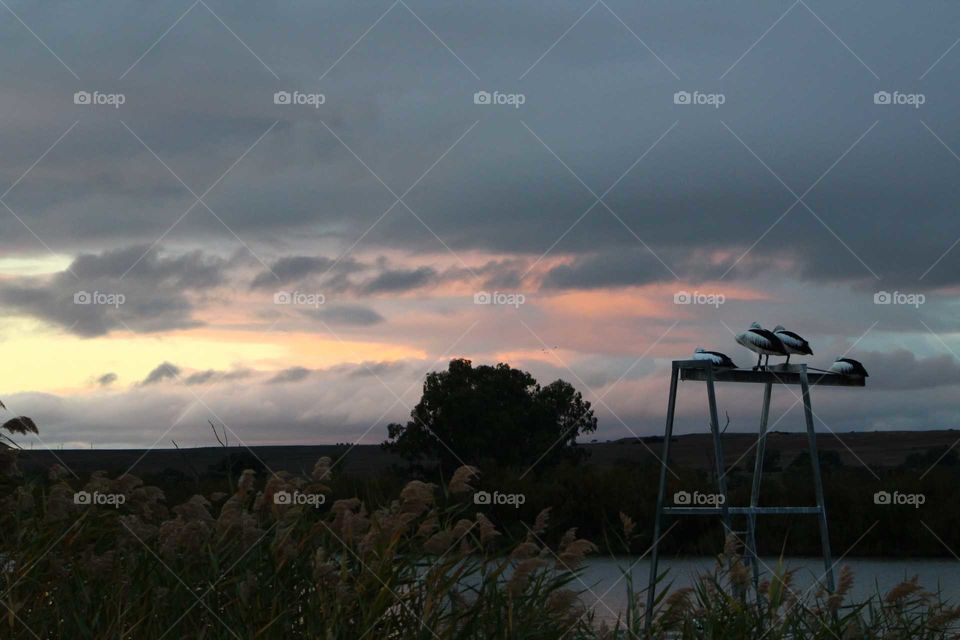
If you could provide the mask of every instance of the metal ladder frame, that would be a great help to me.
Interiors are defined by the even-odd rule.
[[[756,554],[756,516],[767,514],[814,514],[818,516],[827,590],[833,593],[835,586],[823,489],[810,396],[811,377],[815,386],[864,386],[864,379],[825,372],[809,374],[806,364],[772,366],[757,370],[716,368],[709,361],[697,360],[673,360],[655,517],[645,618],[645,629],[651,628],[658,575],[659,551],[663,515],[721,515],[726,534],[731,531],[730,520],[732,515],[747,515],[746,556],[752,566],[754,587],[759,599],[759,565]],[[706,382],[719,492],[725,498],[721,507],[664,506],[667,484],[667,475],[679,384],[682,379]],[[800,385],[816,500],[816,506],[795,506],[763,507],[758,504],[773,384],[795,384]],[[764,390],[749,507],[731,507],[728,502],[725,475],[726,470],[719,426],[715,386],[716,382],[762,383]]]

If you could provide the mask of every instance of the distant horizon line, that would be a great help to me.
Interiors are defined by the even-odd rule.
[[[191,446],[185,445],[177,447],[169,446],[137,447],[99,447],[94,446],[80,447],[75,446],[56,448],[49,447],[41,448],[21,448],[20,452],[69,451],[115,451],[119,452],[140,451],[167,451],[209,449],[215,450],[227,448],[232,449],[333,447],[380,447],[382,443],[362,443],[338,442],[336,443],[310,443],[288,444],[281,443],[259,444],[232,444],[227,447],[217,444],[211,445],[207,444]],[[838,431],[818,431],[818,433],[837,436],[848,435],[879,434],[915,434],[953,432],[960,431],[960,427],[945,427],[941,428],[903,429],[869,429]],[[665,435],[656,433],[642,436],[626,436],[614,439],[578,441],[574,444],[581,446],[628,443],[640,440],[662,440]],[[806,430],[789,431],[777,430],[768,430],[767,435],[771,434],[806,437]],[[672,438],[697,437],[711,436],[709,431],[683,433],[674,433]],[[739,431],[728,430],[722,435],[757,436],[757,431]]]

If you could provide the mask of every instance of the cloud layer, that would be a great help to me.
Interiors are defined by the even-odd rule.
[[[424,373],[456,355],[528,368],[546,381],[563,376],[601,409],[601,436],[660,430],[666,363],[701,346],[726,351],[743,364],[751,358],[730,339],[752,321],[786,325],[814,341],[817,367],[848,351],[866,363],[878,393],[829,395],[818,415],[845,428],[954,426],[960,415],[948,400],[960,384],[957,293],[960,289],[960,180],[956,37],[960,8],[942,5],[923,12],[899,3],[634,3],[494,2],[454,7],[442,2],[297,4],[208,2],[180,7],[108,0],[79,12],[68,3],[9,3],[19,18],[0,25],[3,124],[0,143],[0,347],[38,350],[38,360],[59,367],[61,348],[98,356],[69,363],[81,373],[25,387],[19,374],[0,378],[61,442],[148,443],[143,415],[162,428],[221,417],[256,442],[369,438],[407,411],[382,382],[413,403]],[[520,107],[474,100],[476,92],[524,96]],[[284,104],[275,93],[324,96],[322,101]],[[123,105],[97,104],[98,97],[118,94]],[[675,303],[679,292],[694,293],[694,304]],[[690,413],[684,428],[702,428],[704,422]],[[722,304],[698,304],[700,293]]]

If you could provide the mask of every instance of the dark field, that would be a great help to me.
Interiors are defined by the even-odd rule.
[[[77,473],[105,470],[114,473],[131,469],[134,474],[157,474],[169,469],[190,473],[190,465],[202,472],[222,461],[226,454],[222,447],[200,447],[191,449],[115,450],[25,450],[20,457],[20,467],[27,471],[49,466],[59,460]],[[952,448],[960,438],[960,430],[951,430],[831,433],[818,433],[818,448],[822,456],[830,451],[839,456],[843,464],[854,467],[864,464],[872,468],[895,467],[903,464],[909,455]],[[402,462],[399,457],[384,451],[377,445],[358,445],[348,449],[349,445],[307,445],[303,446],[254,446],[250,449],[272,471],[308,472],[319,457],[330,456],[335,460],[346,454],[338,466],[343,473],[361,475],[382,471]],[[647,464],[656,461],[651,451],[659,456],[663,445],[662,437],[645,437],[642,443],[632,438],[612,442],[581,444],[590,455],[584,464],[608,467],[623,464]],[[671,468],[705,470],[713,469],[712,442],[708,433],[675,436],[671,451]],[[723,446],[727,465],[749,471],[756,434],[731,433],[723,435]],[[799,433],[770,432],[767,441],[768,456],[780,455],[780,464],[785,467],[807,448],[806,435]],[[243,448],[231,447],[231,451],[243,451]]]

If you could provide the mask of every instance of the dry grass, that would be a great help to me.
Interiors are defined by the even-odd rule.
[[[515,560],[501,552],[500,531],[481,513],[469,514],[467,501],[454,494],[467,492],[476,470],[460,471],[448,489],[417,481],[407,483],[397,500],[375,509],[352,497],[318,506],[274,500],[276,495],[327,495],[331,460],[321,459],[309,477],[281,473],[259,482],[251,471],[240,474],[232,494],[197,496],[170,508],[160,488],[145,486],[133,475],[110,478],[98,473],[82,486],[56,467],[46,483],[34,487],[10,481],[3,501],[3,637],[76,638],[441,638],[523,638],[590,637],[592,620],[569,585],[575,574],[553,568],[547,561],[561,556],[567,564],[579,564],[593,546],[570,533],[555,550],[528,539],[516,545],[515,552],[535,562],[514,570]],[[76,492],[120,497],[121,506],[75,504]]]
[[[551,536],[548,509],[537,517],[525,539],[506,544],[496,524],[473,509],[470,493],[480,471],[471,467],[458,470],[445,488],[418,481],[408,483],[393,502],[375,507],[352,497],[318,505],[276,496],[328,496],[333,473],[329,458],[320,458],[309,475],[282,473],[261,480],[250,470],[231,480],[228,491],[194,496],[179,505],[169,506],[162,490],[129,475],[112,478],[97,472],[83,485],[61,467],[52,468],[45,482],[28,483],[14,473],[15,451],[3,444],[0,508],[0,638],[160,639],[165,638],[283,638],[439,640],[507,638],[528,639],[606,639],[643,637],[643,592],[635,592],[626,578],[630,606],[613,626],[598,625],[573,586],[585,557],[597,548],[572,530]],[[731,544],[718,559],[717,569],[688,590],[664,588],[657,598],[653,636],[683,638],[951,638],[960,613],[911,580],[864,603],[846,603],[854,575],[843,570],[836,593],[796,594],[791,572],[780,569],[763,585],[760,605],[745,598],[748,574]],[[76,504],[76,492],[113,497],[113,504]],[[635,535],[636,523],[621,514],[623,538]]]

